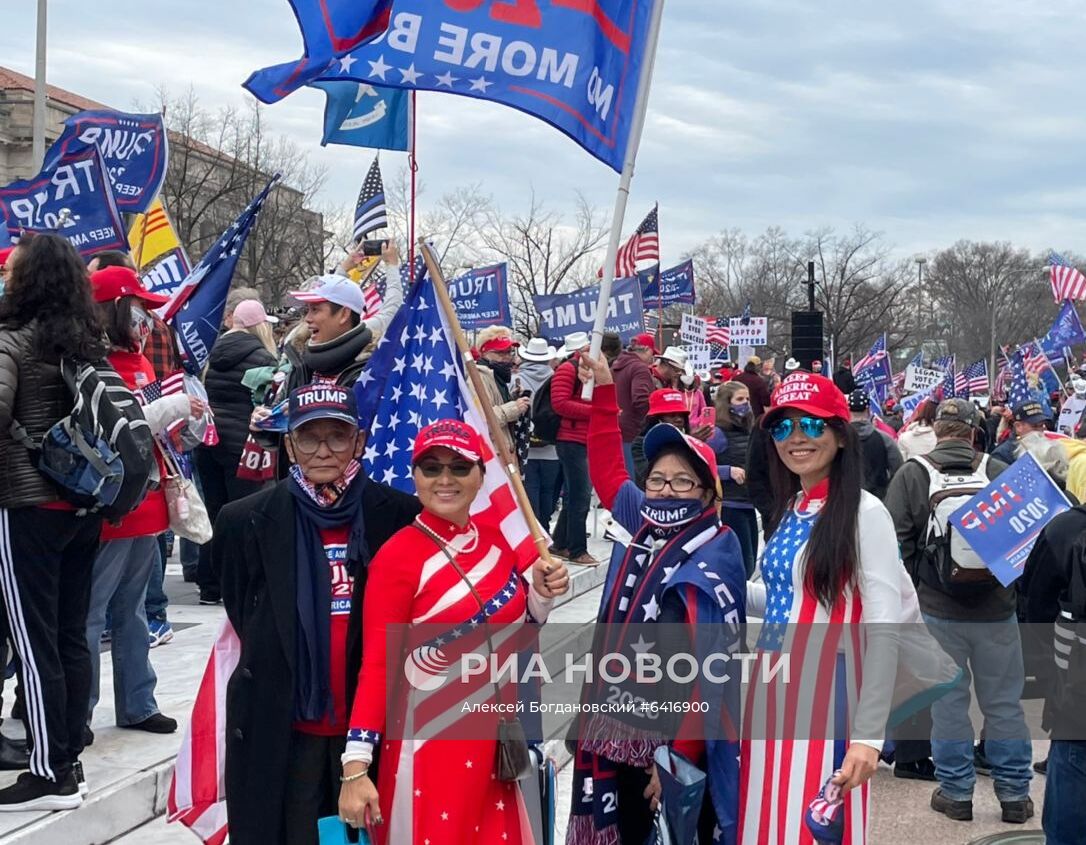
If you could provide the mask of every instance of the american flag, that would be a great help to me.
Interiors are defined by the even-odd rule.
[[[965,367],[964,376],[966,383],[966,389],[969,394],[983,394],[988,393],[990,389],[987,363],[987,359],[981,359]]]
[[[1048,261],[1050,273],[1050,282],[1053,295],[1056,302],[1068,299],[1074,300],[1081,299],[1086,295],[1086,276],[1075,267],[1067,262],[1062,256],[1055,252],[1051,252]]]
[[[382,296],[375,283],[370,283],[363,288],[364,310],[362,317],[363,321],[373,319],[380,311],[383,301]]]
[[[659,261],[658,207],[654,207],[625,244],[621,246],[616,257],[615,278],[629,278],[635,276],[637,263],[644,261]],[[603,276],[602,267],[598,273],[599,278]]]
[[[709,345],[726,347],[731,345],[730,321],[729,318],[703,318],[706,325],[706,341]]]
[[[960,398],[969,398],[970,392],[968,378],[964,370],[955,371],[954,380],[954,396]]]
[[[1051,369],[1051,365],[1047,357],[1035,342],[1031,342],[1022,347],[1023,355],[1023,360],[1026,376],[1032,381],[1039,381],[1047,370]]]
[[[1013,409],[1027,402],[1038,402],[1050,416],[1052,411],[1048,396],[1044,390],[1036,388],[1036,378],[1031,378],[1027,371],[1025,349],[1018,349],[1010,358],[1009,370],[1010,374],[1008,390],[1008,402]]]
[[[162,379],[156,380],[145,385],[138,387],[137,392],[141,405],[146,405],[168,395],[185,393],[184,380],[184,374],[183,370],[178,371]],[[170,435],[184,427],[187,423],[184,418],[168,425],[164,433]]]
[[[876,340],[866,356],[854,363],[852,370],[858,382],[861,380],[861,376],[866,375],[873,384],[882,385],[890,383],[892,376],[889,364],[889,354],[886,349],[887,341],[885,333]]]
[[[443,315],[437,305],[432,284],[425,280],[413,284],[405,296],[405,301],[355,385],[361,429],[370,431],[362,461],[369,477],[406,492],[415,493],[411,472],[411,453],[417,431],[438,419],[461,418],[482,433],[486,443],[484,485],[472,508],[475,519],[497,525],[523,563],[534,561],[537,554],[528,526],[519,508],[504,469],[488,438],[486,423],[472,401],[469,387],[457,364],[459,358]]]
[[[355,212],[353,235],[355,240],[360,241],[373,232],[388,227],[387,209],[378,158],[375,159],[360,190]]]

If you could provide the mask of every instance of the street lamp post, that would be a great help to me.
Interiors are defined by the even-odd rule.
[[[32,147],[33,167],[40,168],[44,164],[45,146],[46,85],[47,4],[47,0],[37,0],[37,20],[35,78],[33,122]]]
[[[921,335],[923,322],[922,310],[923,302],[922,281],[923,283],[923,270],[927,260],[924,256],[918,256],[914,259],[918,269],[917,294],[917,333],[919,348],[923,351],[923,339]]]

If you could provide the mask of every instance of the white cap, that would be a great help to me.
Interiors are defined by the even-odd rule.
[[[288,295],[302,302],[309,303],[330,302],[345,307],[361,316],[365,311],[364,297],[361,289],[358,284],[345,277],[333,275],[326,275],[315,278],[317,285],[306,290],[290,291]]]
[[[533,362],[548,362],[552,360],[556,357],[557,353],[547,342],[543,337],[536,337],[529,340],[527,344],[523,346],[519,349],[519,357],[523,360]]]
[[[565,337],[564,345],[561,351],[562,357],[568,357],[582,350],[590,345],[590,338],[587,332],[575,332]]]
[[[666,361],[672,364],[681,370],[686,371],[688,362],[686,352],[682,348],[674,346],[667,346],[661,355],[656,356],[656,359]]]

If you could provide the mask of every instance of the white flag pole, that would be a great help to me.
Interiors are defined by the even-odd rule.
[[[605,260],[590,348],[590,356],[595,359],[600,355],[607,310],[614,280],[615,266],[636,158],[645,121],[665,0],[655,0],[653,7],[647,36],[645,57],[642,64],[630,138],[628,143],[614,208],[612,224]],[[582,388],[582,398],[587,401],[592,399],[593,382],[589,381]]]

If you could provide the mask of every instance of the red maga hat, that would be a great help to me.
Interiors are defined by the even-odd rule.
[[[767,428],[787,409],[796,409],[826,419],[835,418],[849,423],[851,419],[848,401],[843,394],[830,379],[820,375],[804,372],[797,372],[785,378],[773,393],[770,408],[762,417],[761,428]]]
[[[90,276],[94,300],[99,303],[108,302],[127,296],[133,296],[155,306],[163,305],[169,301],[169,297],[151,293],[144,288],[136,272],[128,267],[120,266],[111,266],[97,271]]]
[[[436,448],[443,447],[451,450],[473,462],[483,461],[483,440],[474,428],[461,420],[453,419],[445,419],[436,421],[420,430],[416,438],[412,455],[412,463],[416,463],[428,452]]]
[[[656,416],[668,414],[689,414],[689,410],[686,406],[683,394],[677,390],[667,388],[657,390],[650,394],[648,416]]]
[[[519,343],[507,336],[501,336],[490,339],[479,347],[479,353],[494,352],[503,352],[518,347]]]

